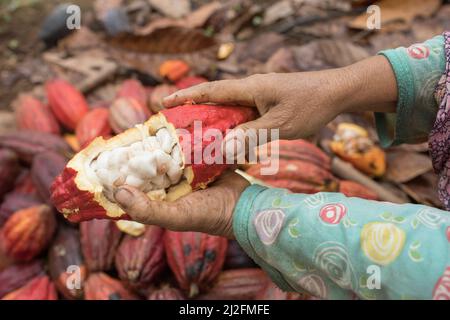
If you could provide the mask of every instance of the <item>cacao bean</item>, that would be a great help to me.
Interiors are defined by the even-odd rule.
[[[9,293],[2,298],[2,300],[57,300],[57,295],[56,290],[54,285],[47,275],[41,275],[34,278],[22,287],[14,291]]]
[[[42,263],[39,261],[29,262],[31,263],[16,264],[12,265],[0,272],[0,298],[1,298],[8,293],[13,291],[23,286],[35,277],[43,273],[44,271]]]
[[[228,245],[225,262],[224,268],[229,269],[252,268],[258,266],[254,262],[245,252],[241,247],[237,241],[233,240],[229,240]]]
[[[89,144],[93,140],[97,137],[101,136],[107,139],[111,134],[111,128],[109,124],[109,110],[104,108],[99,108],[90,111],[84,116],[78,124],[75,131],[77,139],[82,149]]]
[[[21,95],[15,109],[15,113],[17,125],[18,129],[23,129],[35,131],[39,131],[54,134],[60,134],[60,129],[58,123],[56,119],[49,108],[37,99],[30,95]]]
[[[131,292],[119,281],[102,272],[90,274],[85,284],[85,300],[135,300],[136,296]]]
[[[5,149],[0,149],[0,201],[2,200],[6,193],[10,191],[13,188],[16,177],[20,173],[20,168],[17,155],[13,151]]]

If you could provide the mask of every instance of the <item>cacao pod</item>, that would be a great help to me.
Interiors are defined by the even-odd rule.
[[[23,286],[27,283],[32,279],[37,276],[44,273],[43,267],[41,261],[35,261],[30,263],[16,264],[12,265],[0,272],[0,298],[1,298],[8,293],[13,291]]]
[[[22,95],[19,99],[18,103],[15,109],[15,113],[17,125],[18,129],[26,129],[36,131],[40,131],[48,133],[56,134],[60,134],[60,129],[57,121],[49,108],[37,99],[30,95]]]
[[[120,279],[127,283],[133,288],[142,288],[150,284],[159,276],[166,266],[163,237],[164,231],[162,228],[154,226],[147,226],[144,234],[138,237],[126,235],[122,241],[117,251],[115,259],[115,263]]]
[[[130,128],[132,128],[136,125],[142,123],[148,119],[151,115],[150,111],[139,103],[133,98],[120,98],[115,100],[111,106],[109,116],[109,122],[114,132],[118,134]]]
[[[11,258],[7,257],[0,249],[0,272],[4,270],[14,264],[14,262]]]
[[[195,232],[181,232],[167,231],[164,238],[167,260],[168,264],[175,276],[180,288],[188,292],[190,298],[194,297],[201,291],[206,290],[220,272],[224,263],[228,243],[226,238]]]
[[[20,173],[20,168],[17,155],[13,151],[5,149],[1,149],[0,152],[0,200],[2,200],[5,194],[13,188],[16,177]]]
[[[121,282],[115,279],[104,273],[101,272],[90,274],[85,284],[85,300],[135,300],[136,296],[126,288],[125,288]]]
[[[77,139],[81,147],[82,148],[88,145],[95,138],[100,136],[106,138],[110,137],[111,133],[111,128],[109,124],[109,110],[104,108],[99,108],[90,111],[84,116],[78,124],[75,131]]]
[[[33,182],[32,179],[30,170],[26,169],[28,170],[23,170],[16,180],[15,183],[14,188],[12,192],[17,193],[27,194],[30,195],[37,196],[38,194],[36,187]]]
[[[237,241],[233,240],[229,240],[228,245],[225,262],[225,269],[231,269],[250,268],[257,267],[253,260],[249,257],[241,247]]]
[[[42,202],[35,196],[30,194],[15,192],[13,192],[8,194],[5,198],[4,202],[0,206],[0,227],[2,227],[14,212],[34,206],[39,204]]]
[[[156,113],[164,109],[162,102],[163,98],[167,97],[168,96],[177,91],[177,87],[176,87],[172,85],[163,84],[156,86],[152,92],[150,98],[150,103],[149,103],[151,111],[154,113]]]
[[[295,292],[286,292],[281,290],[276,284],[271,281],[269,281],[265,288],[255,297],[255,300],[307,300],[309,296],[308,295]]]
[[[223,157],[220,150],[214,156],[201,152],[206,148],[213,146],[211,139],[194,137],[194,120],[201,124],[203,133],[207,135],[208,129],[215,129],[225,134],[227,130],[254,117],[254,110],[247,108],[201,105],[185,105],[165,110],[151,118],[141,126],[130,129],[106,141],[101,138],[95,139],[90,145],[75,156],[68,164],[61,175],[57,177],[51,188],[53,205],[68,219],[73,222],[96,218],[129,219],[128,215],[115,203],[112,191],[117,181],[140,188],[153,200],[174,200],[196,189],[204,188],[230,166],[214,160]],[[204,155],[202,161],[190,161],[197,159],[198,155]]]
[[[255,299],[258,294],[265,288],[270,280],[263,270],[256,268],[251,268],[249,269],[235,269],[222,271],[212,285],[206,294],[199,297],[199,299],[204,300],[250,300]]]
[[[31,170],[31,174],[33,182],[39,194],[44,201],[50,202],[50,189],[51,185],[54,180],[63,170],[67,162],[66,158],[54,152],[49,151],[43,152],[34,157]]]
[[[165,285],[158,289],[157,289],[150,293],[149,297],[148,295],[148,300],[185,300],[185,298],[183,294],[179,289],[171,287],[169,285]]]
[[[146,88],[137,80],[133,79],[128,79],[123,82],[119,88],[117,93],[116,98],[132,98],[140,104],[142,108],[148,109],[147,104],[148,97]],[[141,121],[137,123],[144,122]]]
[[[30,261],[46,249],[52,239],[56,226],[56,222],[54,214],[51,208],[46,205],[39,205],[20,210],[12,214],[10,218],[6,222],[0,232],[0,246],[5,254],[17,261]]]
[[[89,271],[107,271],[112,268],[116,251],[121,239],[121,232],[118,230],[113,221],[107,220],[99,220],[96,219],[80,223],[81,245],[83,255]]]
[[[176,82],[175,85],[178,89],[184,89],[197,85],[201,83],[208,82],[208,80],[202,77],[196,76],[189,76],[185,77]]]
[[[2,300],[56,300],[58,299],[56,290],[54,285],[47,275],[41,275],[34,278],[22,287],[14,291],[9,293],[2,298]]]
[[[159,72],[161,76],[168,79],[173,82],[175,82],[179,80],[185,76],[189,73],[190,69],[189,65],[185,62],[181,60],[167,60],[160,65]]]
[[[83,117],[88,111],[88,105],[84,97],[76,88],[66,81],[61,79],[56,79],[46,83],[45,88],[49,105],[53,113],[63,126],[64,125],[67,129],[74,130]]]
[[[80,144],[75,134],[65,134],[63,138],[73,151],[78,152],[80,149]]]
[[[368,188],[356,182],[344,180],[343,179],[340,183],[339,192],[343,193],[345,196],[350,197],[355,197],[362,198],[370,200],[378,200],[378,195],[374,192]]]
[[[18,155],[20,159],[28,163],[32,162],[33,157],[39,153],[46,151],[53,151],[62,155],[68,156],[72,155],[72,151],[69,145],[65,142],[63,138],[59,136],[47,133],[27,130],[22,130],[17,132],[1,136],[0,137],[0,147],[11,149]]]
[[[60,226],[57,234],[53,242],[50,246],[48,260],[49,273],[59,292],[67,299],[79,299],[83,298],[83,288],[87,275],[87,271],[82,258],[79,236],[78,230],[68,227]],[[68,283],[72,274],[67,271],[75,265],[78,269],[77,274],[78,276],[76,280],[79,282],[79,286],[73,286],[73,288],[69,288]]]

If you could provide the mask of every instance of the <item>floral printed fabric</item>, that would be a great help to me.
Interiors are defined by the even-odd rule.
[[[237,239],[245,250],[272,278],[283,290],[305,292],[323,299],[450,299],[450,216],[448,212],[420,205],[408,204],[400,205],[346,197],[338,193],[320,193],[313,195],[293,194],[283,189],[270,189],[255,185],[246,189],[240,199],[235,211],[233,228]]]

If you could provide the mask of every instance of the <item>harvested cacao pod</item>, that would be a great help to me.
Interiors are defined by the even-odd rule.
[[[78,230],[70,227],[60,226],[57,234],[49,249],[48,262],[49,273],[59,292],[67,299],[83,299],[83,289],[87,274],[87,270],[84,264],[82,256]],[[76,267],[76,270],[70,269]]]
[[[162,103],[163,98],[164,98],[170,95],[178,90],[176,86],[166,84],[162,84],[155,87],[150,96],[150,100],[149,104],[150,108],[153,113],[156,113],[164,109],[164,107]]]
[[[247,255],[236,240],[229,240],[224,267],[228,269],[252,268],[257,266],[253,260]]]
[[[50,189],[51,185],[54,180],[63,170],[67,162],[67,158],[57,153],[51,151],[47,151],[39,154],[34,157],[31,170],[31,174],[32,180],[37,189],[38,193],[45,202],[50,202]]]
[[[26,129],[36,131],[40,131],[55,134],[60,134],[60,128],[58,123],[48,106],[44,105],[42,102],[30,95],[21,95],[15,108],[15,114],[17,126],[20,129]]]
[[[62,155],[68,156],[72,155],[72,150],[62,137],[52,134],[27,130],[22,130],[17,132],[1,136],[0,137],[0,147],[11,149],[18,155],[20,159],[31,164],[33,157],[39,153],[46,151],[53,151]]]
[[[247,269],[235,269],[222,271],[207,292],[207,293],[198,298],[202,300],[253,300],[265,288],[270,280],[264,271],[258,268],[251,268]]]
[[[83,95],[72,85],[66,81],[61,79],[56,79],[46,83],[45,88],[49,105],[53,113],[62,125],[71,130],[75,130],[77,125],[88,111],[88,105]]]
[[[23,193],[13,192],[6,195],[4,200],[0,207],[0,227],[2,227],[10,217],[14,213],[20,210],[28,208],[42,203],[35,195]]]
[[[115,279],[104,273],[100,272],[96,273],[90,274],[85,284],[85,300],[135,300],[136,296],[125,287],[119,280]]]
[[[100,136],[106,138],[111,137],[111,128],[109,124],[109,110],[104,108],[99,108],[90,111],[84,116],[78,124],[75,131],[77,139],[81,147],[82,148],[88,145],[95,138]]]
[[[267,286],[256,295],[255,300],[307,300],[309,296],[308,295],[295,292],[286,292],[281,290],[276,284],[271,281],[268,281]]]
[[[208,82],[208,80],[202,77],[196,76],[189,76],[185,77],[176,82],[175,85],[178,89],[184,89],[197,85],[201,83]]]
[[[22,287],[5,295],[1,300],[56,300],[58,299],[56,290],[55,286],[47,275],[41,275],[34,278]]]
[[[143,106],[134,99],[132,98],[119,98],[114,101],[110,108],[109,118],[109,122],[113,131],[118,134],[128,129],[132,128],[136,125],[145,122],[149,118],[151,114],[149,110],[144,106]]]
[[[38,195],[38,193],[36,187],[33,182],[31,175],[31,171],[27,169],[26,170],[22,170],[22,171],[15,181],[14,188],[12,192],[17,193],[21,193],[31,195]]]
[[[119,88],[117,93],[116,98],[132,98],[140,104],[143,108],[148,109],[147,105],[148,97],[147,91],[145,87],[137,80],[133,79],[128,79],[123,82]],[[142,121],[137,123],[144,122]]]
[[[189,73],[190,69],[189,65],[185,62],[181,60],[167,60],[160,65],[159,72],[161,76],[168,79],[173,82],[176,82],[185,76]]]
[[[15,183],[16,178],[20,171],[19,161],[17,155],[13,151],[5,149],[0,149],[0,200],[2,200],[5,194],[11,190],[14,186],[14,181]]]
[[[78,152],[80,149],[80,144],[75,134],[65,134],[63,137],[66,142],[74,152]]]
[[[52,208],[46,205],[39,205],[20,210],[12,214],[10,218],[6,222],[0,232],[0,247],[6,255],[17,261],[29,261],[44,251],[48,246],[55,230],[56,226],[55,216]]]
[[[11,258],[7,256],[0,250],[0,272],[1,272],[7,268],[13,265],[14,263],[14,262]]]
[[[163,237],[165,231],[161,228],[156,226],[147,226],[144,234],[138,237],[126,235],[122,241],[117,251],[115,259],[115,263],[120,279],[133,288],[143,288],[149,285],[159,276],[166,266]]]
[[[39,261],[35,261],[30,263],[16,264],[12,265],[0,272],[0,298],[1,298],[8,293],[13,291],[23,286],[27,283],[32,279],[39,275],[44,273],[43,264]]]
[[[119,245],[122,234],[117,228],[114,222],[109,220],[99,220],[96,219],[80,223],[81,246],[84,259],[89,271],[107,271],[111,269],[113,265],[114,259],[118,245]]]
[[[151,292],[148,297],[148,300],[185,300],[185,298],[183,294],[179,289],[172,287],[168,285],[163,285],[162,287]]]
[[[341,180],[343,181],[340,181],[339,191],[348,197],[355,197],[362,198],[370,200],[378,200],[378,195],[373,191],[366,187],[365,186],[353,181]]]
[[[185,105],[165,110],[153,116],[142,125],[128,130],[108,140],[97,138],[86,148],[76,155],[68,164],[61,175],[56,178],[52,186],[52,200],[57,209],[68,219],[73,222],[96,218],[129,219],[128,215],[115,203],[112,192],[114,184],[120,182],[136,187],[143,191],[153,200],[174,200],[192,191],[205,187],[229,167],[224,161],[220,149],[210,155],[202,151],[213,143],[209,138],[194,138],[194,120],[202,127],[203,135],[212,129],[223,133],[241,123],[246,122],[253,118],[254,110],[247,108],[201,105]],[[216,160],[219,156],[223,160],[221,165]],[[202,161],[194,161],[201,155]]]
[[[350,163],[359,170],[371,176],[378,177],[383,176],[386,170],[386,156],[383,150],[374,144],[374,143],[370,138],[367,131],[363,128],[357,125],[350,123],[339,123],[336,133],[333,139],[330,143],[330,148],[337,156]]]
[[[164,238],[167,261],[181,289],[188,293],[189,297],[192,298],[208,288],[220,272],[224,263],[228,243],[226,238],[195,232],[181,232],[167,231]]]

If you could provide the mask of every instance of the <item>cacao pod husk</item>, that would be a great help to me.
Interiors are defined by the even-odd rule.
[[[183,294],[179,289],[166,285],[162,286],[162,287],[151,292],[148,297],[148,300],[186,300]]]
[[[163,84],[156,86],[152,92],[150,99],[149,105],[152,112],[156,113],[164,109],[162,102],[163,98],[167,97],[168,96],[177,91],[177,87],[176,87],[172,85]]]
[[[28,208],[42,203],[35,195],[17,192],[13,192],[8,194],[7,195],[3,202],[0,206],[0,227],[2,227],[10,217],[14,213],[20,210]]]
[[[146,89],[138,80],[132,79],[128,79],[123,82],[120,86],[116,95],[116,99],[121,98],[132,98],[140,104],[144,108],[148,110],[147,101],[148,103],[148,94]],[[142,121],[137,123],[144,122]]]
[[[100,272],[96,273],[90,274],[85,284],[85,300],[135,300],[136,296],[123,285],[119,280],[115,279],[104,273]]]
[[[58,299],[56,290],[55,286],[47,275],[41,275],[34,278],[22,287],[14,291],[9,293],[2,298],[2,300],[56,300]]]
[[[139,103],[135,99],[122,97],[115,100],[111,106],[109,116],[109,122],[113,131],[118,134],[128,129],[132,128],[136,125],[145,122],[151,115],[150,111]]]
[[[0,149],[0,200],[2,200],[6,193],[10,191],[14,187],[14,183],[16,178],[20,171],[20,168],[17,155],[13,151],[5,149]]]
[[[39,131],[58,135],[60,132],[60,128],[58,123],[48,106],[44,105],[42,102],[30,95],[21,95],[15,109],[15,113],[17,125],[18,129],[23,129],[35,131]]]
[[[187,75],[189,73],[190,69],[189,65],[185,62],[181,60],[167,60],[161,64],[159,70],[160,76],[168,79],[173,82],[176,82]]]
[[[104,108],[99,108],[90,111],[84,116],[78,124],[75,131],[77,139],[81,147],[82,148],[86,146],[96,138],[100,136],[106,138],[111,137],[111,128],[109,124],[109,110]]]
[[[166,231],[165,238],[165,247],[168,264],[175,276],[180,288],[187,292],[190,298],[195,297],[199,292],[207,289],[220,272],[224,263],[228,243],[226,238],[195,232],[182,232]]]
[[[84,259],[89,271],[95,272],[96,271],[107,271],[112,268],[116,251],[122,235],[116,226],[114,221],[93,219],[93,220],[80,223],[81,246]]]
[[[44,273],[43,265],[40,260],[27,263],[17,264],[12,265],[0,272],[0,298],[9,293],[23,286],[27,283],[32,279],[39,275]]]
[[[253,268],[257,266],[253,260],[247,255],[236,240],[229,240],[224,267],[227,269]]]
[[[354,197],[363,198],[369,200],[378,200],[378,195],[373,191],[366,187],[365,186],[353,181],[341,180],[340,182],[339,191],[348,197]]]

